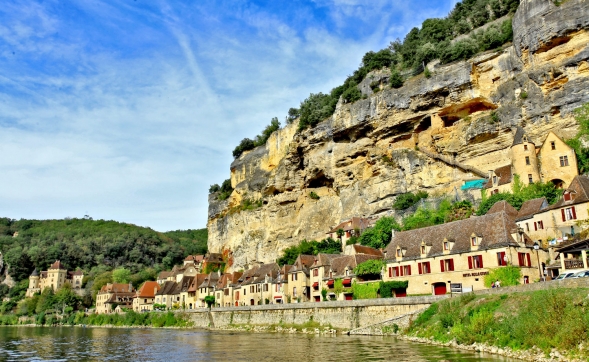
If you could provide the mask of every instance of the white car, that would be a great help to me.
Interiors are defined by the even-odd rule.
[[[572,278],[576,278],[589,277],[589,270],[586,270],[575,273],[572,277]]]
[[[559,275],[558,276],[558,277],[553,280],[560,280],[572,278],[577,272],[565,272],[567,273],[563,273]]]

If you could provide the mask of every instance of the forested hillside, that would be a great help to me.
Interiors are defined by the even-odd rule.
[[[173,231],[161,233],[148,228],[114,221],[94,220],[90,218],[54,220],[15,220],[8,218],[0,218],[0,250],[4,257],[4,263],[10,264],[10,275],[17,281],[28,278],[33,269],[44,270],[58,258],[70,271],[80,267],[90,279],[103,272],[123,267],[133,273],[137,273],[147,268],[158,270],[168,268],[181,262],[186,255],[206,253],[207,247],[207,229]]]

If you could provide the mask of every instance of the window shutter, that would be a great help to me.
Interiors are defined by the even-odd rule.
[[[483,268],[483,258],[481,254],[479,257],[479,264],[480,268]]]
[[[524,260],[523,253],[518,253],[518,258],[519,266],[524,266],[523,263],[524,265]]]
[[[538,223],[534,222],[534,230],[537,231],[537,224]]]
[[[392,277],[392,267],[390,267],[388,268],[389,272],[389,278]]]
[[[576,215],[575,208],[574,206],[571,208],[572,210],[573,219],[576,219]]]
[[[400,271],[400,276],[401,276],[405,275],[403,274],[404,270],[404,267],[402,266],[399,267]]]
[[[472,269],[473,267],[473,261],[471,256],[468,256],[468,265],[469,269]]]
[[[423,270],[422,267],[422,263],[418,263],[418,272],[421,276]]]
[[[408,265],[408,274],[406,275],[411,275],[411,265]]]
[[[566,221],[565,214],[565,210],[563,209],[561,209],[562,220],[563,222]]]
[[[527,266],[531,267],[531,261],[530,254],[528,253],[526,254],[527,260]]]
[[[450,269],[449,267],[450,271],[454,271],[454,266],[453,259],[448,260],[450,261]]]
[[[400,276],[399,269],[399,267],[395,267],[395,273],[397,277]]]
[[[440,264],[441,272],[444,272],[445,271],[444,264],[444,260],[440,260]]]
[[[500,265],[504,266],[506,265],[505,256],[505,252],[500,252],[501,260],[501,261]]]

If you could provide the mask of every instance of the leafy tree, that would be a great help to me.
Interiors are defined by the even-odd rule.
[[[286,118],[286,123],[288,124],[292,124],[294,121],[295,120],[300,117],[300,109],[296,108],[290,108],[288,112],[288,116]]]
[[[220,191],[221,188],[220,187],[218,184],[214,184],[210,186],[209,190],[209,194],[214,193]]]
[[[506,192],[502,192],[491,195],[484,201],[482,201],[477,210],[477,215],[482,215],[486,214],[489,209],[497,202],[504,200],[508,202],[510,205],[519,210],[524,201],[523,197]]]
[[[398,88],[402,87],[404,82],[402,77],[397,69],[392,69],[391,72],[390,79],[389,77],[389,82],[392,88]]]
[[[130,279],[131,275],[131,271],[125,268],[119,268],[112,271],[112,279],[114,283],[128,283]]]
[[[344,230],[340,228],[340,230],[339,228],[336,232],[336,234],[340,240],[341,240],[343,236],[345,233],[345,231]]]
[[[261,135],[256,136],[255,144],[256,146],[260,146],[265,145],[270,136],[276,131],[280,129],[280,125],[281,125],[277,117],[273,117],[270,124],[263,130]]]
[[[99,275],[94,279],[91,290],[92,290],[92,296],[95,297],[95,295],[99,292],[102,287],[109,283],[113,283],[113,273],[109,271],[110,272],[105,272]]]
[[[379,277],[381,273],[382,269],[385,265],[385,263],[383,260],[373,259],[372,260],[368,260],[357,265],[354,269],[355,274],[363,279],[375,279]]]
[[[244,138],[240,143],[233,151],[232,153],[234,158],[238,158],[243,152],[254,149],[256,147],[255,142],[256,141],[249,139],[251,138]]]
[[[208,307],[210,309],[213,304],[214,306],[215,301],[215,297],[211,295],[207,296],[205,296],[204,300]]]
[[[404,210],[414,205],[422,199],[428,198],[428,193],[423,191],[419,191],[415,194],[411,193],[411,192],[403,194],[398,195],[395,200],[393,204],[393,209],[398,210]]]
[[[574,116],[579,126],[579,131],[575,137],[566,141],[567,144],[575,150],[579,172],[582,174],[589,172],[589,148],[583,146],[584,142],[585,141],[589,140],[589,103],[587,103],[574,110]]]
[[[359,239],[361,244],[364,245],[379,249],[384,247],[389,244],[392,236],[392,230],[401,230],[401,228],[394,218],[390,217],[383,217],[377,221],[373,228],[368,229],[363,232]]]

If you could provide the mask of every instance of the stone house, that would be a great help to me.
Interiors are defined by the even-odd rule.
[[[202,274],[198,273],[200,274],[195,275],[190,285],[187,290],[187,303],[189,309],[195,309],[200,304],[197,303],[198,297],[198,286],[202,284],[207,276],[206,274]]]
[[[167,280],[163,284],[158,291],[155,296],[155,304],[165,305],[165,309],[171,309],[175,304],[179,305],[179,293],[176,293],[179,284],[174,281]]]
[[[43,271],[39,274],[36,268],[29,278],[29,286],[26,292],[26,297],[31,297],[36,293],[40,293],[46,288],[50,288],[54,291],[56,291],[66,283],[70,284],[72,288],[78,295],[82,295],[84,291],[82,288],[83,272],[79,270],[73,272],[69,272],[58,259],[49,267],[48,271]]]
[[[274,304],[284,304],[289,302],[290,295],[287,296],[288,290],[288,272],[292,269],[293,265],[283,265],[278,271],[276,277],[272,282],[272,287],[271,285],[272,293],[272,300]]]
[[[346,241],[350,239],[353,236],[358,236],[366,229],[371,226],[370,220],[366,218],[356,217],[352,217],[351,219],[343,221],[338,225],[333,227],[325,234],[329,237],[337,240],[340,237],[336,234],[338,230],[343,229],[344,233],[341,239],[342,245],[346,245]]]
[[[218,306],[229,307],[234,305],[233,297],[235,288],[238,287],[238,282],[239,278],[243,275],[243,272],[234,272],[232,273],[224,274],[217,284],[215,293],[216,303]]]
[[[386,269],[383,274],[383,280],[408,280],[407,294],[445,294],[450,291],[451,284],[459,284],[466,290],[476,290],[485,289],[484,278],[491,268],[498,268],[511,264],[521,267],[522,277],[521,283],[527,283],[540,278],[541,264],[547,260],[547,253],[542,250],[534,251],[534,243],[515,222],[515,217],[503,210],[496,212],[491,212],[486,215],[413,230],[394,233],[390,243],[386,249]]]
[[[330,267],[333,259],[338,258],[342,256],[341,254],[330,254],[320,253],[314,257],[314,261],[310,269],[310,299],[315,302],[319,302],[322,300],[322,296],[321,292],[323,288],[327,288],[326,284],[323,279],[325,275],[327,275],[326,269],[328,270]],[[346,247],[352,247],[350,245]]]
[[[201,271],[202,263],[204,259],[204,255],[188,255],[184,260],[183,264],[186,266],[190,264],[193,264],[197,269],[200,274]]]
[[[295,261],[293,266],[290,270],[288,275],[289,279],[288,285],[289,289],[285,296],[290,296],[292,303],[299,302],[305,302],[310,300],[310,269],[315,261],[315,256],[311,255],[299,255]]]
[[[353,295],[351,288],[353,283],[359,281],[354,271],[357,265],[369,260],[379,260],[383,259],[383,255],[356,254],[354,255],[342,255],[332,260],[329,268],[325,268],[325,273],[322,279],[322,283],[327,290],[327,298],[331,300],[353,300]],[[336,284],[341,280],[343,289],[342,291],[338,291]]]
[[[157,279],[157,283],[161,285],[162,285],[167,281],[173,281],[176,279],[175,278],[172,271],[161,271],[158,275]]]
[[[489,171],[489,178],[484,188],[492,194],[500,192],[511,192],[515,174],[519,175],[521,182],[527,184],[534,182],[552,182],[559,188],[567,187],[578,173],[576,157],[574,150],[552,132],[549,132],[541,146],[537,147],[528,136],[521,127],[517,126],[510,152],[511,163]]]
[[[98,314],[104,314],[113,313],[116,309],[121,310],[122,308],[133,309],[133,300],[136,296],[136,292],[131,283],[127,284],[121,283],[108,283],[102,287],[96,296],[96,308],[95,312]]]
[[[196,296],[197,296],[196,301],[196,307],[207,307],[207,305],[204,298],[210,295],[213,296],[215,295],[215,287],[217,283],[221,276],[220,272],[212,272],[205,275],[203,282],[198,286]]]
[[[238,278],[237,282],[233,284],[233,304],[236,306],[254,305],[253,302],[254,302],[249,296],[250,285],[252,284],[255,277],[255,273],[258,267],[257,265],[244,271],[242,275]]]
[[[156,293],[160,290],[160,285],[155,281],[146,281],[139,289],[136,293],[136,295],[133,301],[133,309],[135,312],[152,311]]]
[[[255,292],[250,294],[250,304],[252,299],[254,300],[254,305],[268,304],[272,303],[273,297],[273,291],[272,289],[273,281],[277,276],[280,269],[277,263],[261,264],[254,274],[254,279],[250,288],[254,287]]]

